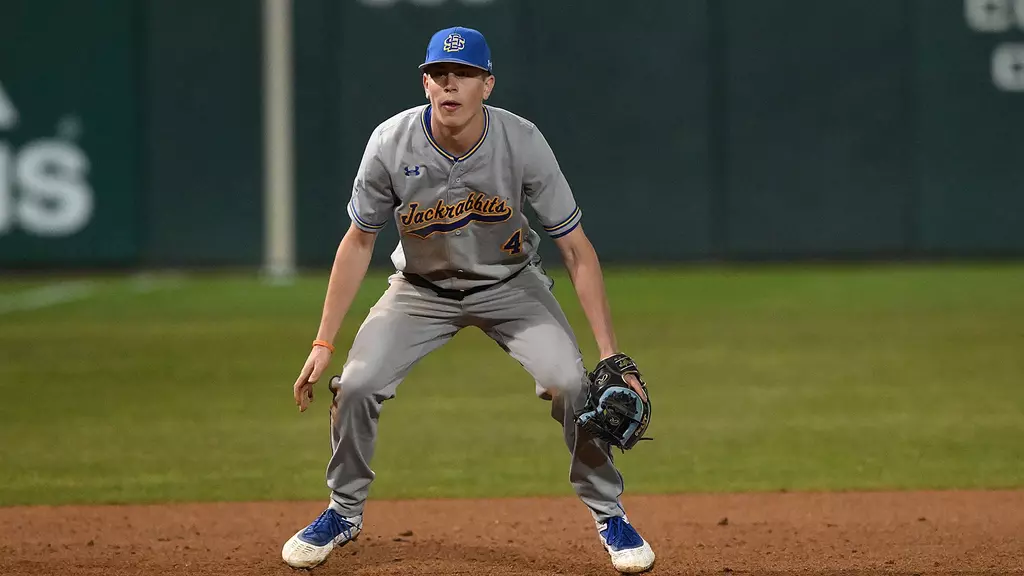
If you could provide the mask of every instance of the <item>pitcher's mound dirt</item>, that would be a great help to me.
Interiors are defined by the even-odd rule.
[[[631,519],[652,545],[658,557],[653,574],[850,573],[931,574],[1024,574],[1024,491],[982,492],[700,495],[635,497],[624,499]],[[151,506],[23,507],[0,509],[0,575],[300,575],[280,562],[282,542],[321,512],[323,502]],[[582,503],[572,498],[369,502],[364,530],[358,541],[334,552],[326,564],[313,570],[310,575],[615,575]]]

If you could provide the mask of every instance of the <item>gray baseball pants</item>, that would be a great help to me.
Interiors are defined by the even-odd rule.
[[[532,265],[505,283],[471,295],[460,301],[439,296],[429,289],[412,284],[400,274],[391,275],[388,289],[371,309],[357,333],[336,387],[331,434],[333,453],[326,472],[327,486],[332,490],[331,507],[345,517],[361,515],[374,474],[370,466],[374,452],[380,411],[384,401],[393,397],[399,385],[416,362],[451,339],[461,329],[472,325],[480,328],[525,368],[535,381],[537,396],[551,401],[551,416],[563,426],[565,443],[571,454],[570,481],[578,497],[590,510],[597,523],[625,513],[619,500],[623,490],[623,479],[615,467],[609,445],[577,431],[574,414],[586,401],[586,371],[574,333],[552,292],[552,281],[538,266]]]

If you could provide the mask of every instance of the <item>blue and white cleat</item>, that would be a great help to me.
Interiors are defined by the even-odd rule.
[[[653,567],[655,560],[655,555],[650,545],[638,534],[625,517],[613,517],[603,524],[598,524],[598,531],[602,542],[609,553],[614,567],[621,573],[631,574],[644,572],[649,570]]]
[[[356,539],[362,528],[362,516],[344,517],[333,510],[328,508],[311,524],[291,537],[283,546],[282,557],[285,563],[294,568],[312,568],[324,562],[332,550]]]

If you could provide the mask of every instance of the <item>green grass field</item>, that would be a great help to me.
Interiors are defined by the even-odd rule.
[[[1024,487],[1024,266],[947,266],[689,268],[678,270],[608,270],[607,278],[620,344],[644,369],[655,404],[649,442],[618,458],[630,493],[697,491]],[[323,475],[329,453],[326,387],[306,414],[298,414],[290,390],[317,327],[326,276],[306,276],[289,285],[273,286],[248,276],[189,275],[178,277],[99,277],[68,280],[56,289],[57,278],[3,280],[0,288],[0,504],[326,498]],[[568,459],[559,431],[524,370],[477,330],[467,330],[416,367],[382,414],[372,498],[569,494]],[[344,350],[372,302],[385,287],[385,275],[376,272],[366,282],[337,342]],[[595,359],[592,338],[565,274],[557,274],[556,291],[580,337],[589,366]],[[345,354],[340,349],[331,368],[340,368]]]

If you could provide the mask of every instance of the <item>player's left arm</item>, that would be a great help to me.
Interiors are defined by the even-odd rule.
[[[524,172],[524,190],[544,229],[559,248],[582,307],[593,332],[601,360],[619,353],[600,263],[596,251],[584,232],[581,224],[582,214],[569,185],[548,142],[539,129],[533,129],[526,147],[531,153]],[[644,394],[638,380],[629,374],[626,379],[640,394]]]
[[[554,240],[560,251],[570,278],[592,330],[602,360],[620,352],[618,346],[613,326],[609,301],[607,297],[599,258],[594,247],[585,234],[582,225],[578,225],[570,232]],[[627,374],[626,380],[640,395],[646,398],[646,394],[639,382],[632,374]]]
[[[609,306],[605,291],[601,268],[596,251],[586,236],[581,225],[582,214],[569,185],[548,142],[539,129],[535,128],[530,132],[526,147],[530,154],[529,159],[524,168],[524,190],[544,229],[559,248],[583,308],[593,331],[601,360],[618,352]]]
[[[584,232],[582,225],[578,225],[571,232],[554,240],[561,253],[563,260],[584,312],[592,329],[601,360],[619,352],[613,326],[609,302],[606,293],[600,261],[595,249]]]

